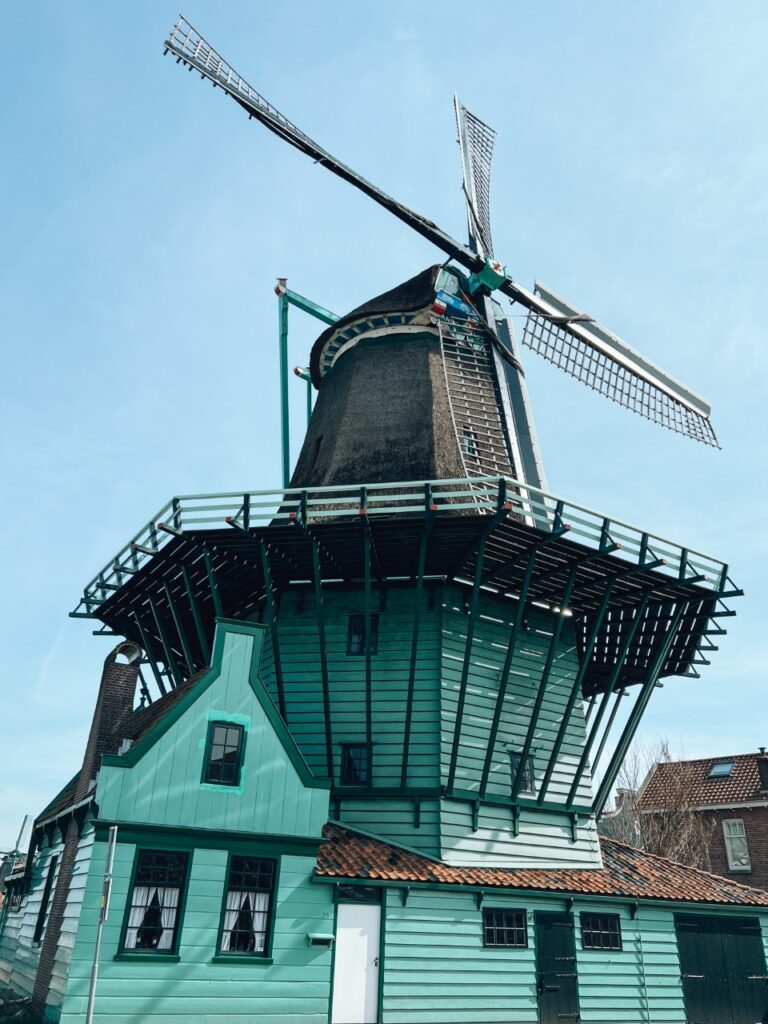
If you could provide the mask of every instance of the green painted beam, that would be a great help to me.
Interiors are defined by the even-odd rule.
[[[330,691],[324,612],[320,563],[318,545],[314,540],[310,539],[312,555],[314,591],[319,643],[323,708],[326,755],[326,766],[328,777],[332,780],[334,776],[333,742]]]
[[[517,800],[524,775],[524,767],[530,754],[546,692],[565,620],[565,615],[557,614],[534,704],[520,757],[519,768],[513,781],[511,798]],[[578,567],[574,566],[569,575],[562,595],[561,608],[566,609],[569,605],[576,579]]]
[[[616,691],[614,705],[605,728],[592,763],[592,770],[595,774],[599,764],[609,736],[611,732],[621,704],[622,699],[626,694],[627,690],[622,688]]]
[[[500,723],[516,646],[521,629],[526,606],[528,593],[538,552],[538,545],[534,545],[530,551],[506,652],[499,683],[492,722],[487,745],[479,792],[483,798],[487,789],[495,745]]]
[[[582,655],[581,661],[573,682],[543,779],[539,791],[537,799],[538,804],[543,803],[564,742],[570,720],[588,670],[591,657],[609,606],[611,596],[616,580],[612,579],[607,585],[599,608]]]
[[[203,627],[202,620],[193,588],[185,565],[182,564],[181,571],[193,621],[204,664],[206,665],[210,664],[211,656],[210,646]]]
[[[678,606],[674,614],[666,636],[649,669],[633,708],[602,781],[593,805],[595,815],[599,817],[609,796],[619,769],[625,757],[630,744],[651,697],[657,681],[676,636],[688,603],[683,600]]]
[[[192,654],[184,628],[175,603],[172,596],[170,588],[167,583],[163,583],[163,588],[169,608],[179,640],[184,658],[188,669],[188,675],[191,676],[195,673],[196,664]]]
[[[423,600],[424,576],[429,539],[432,524],[431,489],[428,483],[425,487],[425,518],[423,532],[420,540],[416,580],[415,603],[413,614],[411,646],[404,726],[401,774],[401,787],[406,787],[407,780],[413,708],[415,693],[415,683],[420,625],[421,608]]]
[[[373,708],[372,663],[371,602],[371,551],[372,545],[371,530],[366,511],[366,490],[361,488],[361,520],[364,530],[363,553],[364,587],[364,627],[365,649],[365,700],[366,742],[369,753],[369,761],[371,776],[368,781],[372,784],[372,771],[373,759],[370,755],[373,742]]]
[[[148,636],[138,616],[133,611],[130,616],[135,624],[141,638],[141,644],[147,657],[152,672],[159,690],[164,695],[168,692],[162,678],[162,676],[157,666],[157,661]]]
[[[283,488],[288,487],[290,479],[290,430],[289,407],[288,378],[288,315],[289,303],[284,293],[279,295],[279,353],[281,412],[281,438],[282,476]]]
[[[332,325],[338,321],[340,317],[316,303],[297,293],[285,287],[282,293],[288,303],[312,316],[328,325]]]
[[[203,547],[203,553],[205,566],[210,588],[215,617],[220,618],[224,617],[223,609],[217,582],[210,553],[207,547]]]
[[[284,683],[277,618],[276,605],[274,597],[273,584],[266,545],[263,541],[260,545],[260,555],[267,603],[268,623],[272,640],[272,650],[274,662],[279,712],[283,720],[287,723],[287,714]]]
[[[183,676],[177,662],[176,658],[164,629],[154,601],[148,595],[147,599],[156,627],[159,639],[164,652],[163,659],[173,678],[175,687],[183,684]]]
[[[617,659],[606,686],[605,693],[596,718],[584,747],[566,802],[568,806],[572,805],[574,799],[587,765],[591,748],[609,699],[611,694],[614,690],[628,653],[637,632],[644,618],[650,598],[650,590],[646,590],[636,611],[629,629],[620,649]]]

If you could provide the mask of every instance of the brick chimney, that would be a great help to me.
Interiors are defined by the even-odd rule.
[[[102,755],[109,753],[117,753],[124,737],[128,736],[130,719],[133,709],[141,655],[141,649],[131,642],[122,642],[108,655],[105,661],[91,727],[73,800],[74,804],[83,802],[94,787]],[[73,817],[64,828],[64,846],[60,856],[59,868],[42,943],[32,999],[33,1004],[41,1013],[46,1005],[78,848],[82,818],[78,822]]]

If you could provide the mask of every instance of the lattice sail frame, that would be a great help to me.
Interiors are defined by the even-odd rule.
[[[457,123],[464,173],[464,189],[468,207],[470,237],[478,237],[485,255],[493,257],[493,248],[490,221],[490,188],[491,168],[496,132],[459,103],[457,96],[455,102]]]
[[[674,395],[674,387],[665,386],[663,378],[657,386],[648,372],[648,362],[635,373],[630,362],[620,361],[605,348],[612,343],[631,351],[623,342],[596,324],[592,326],[589,318],[569,309],[570,315],[580,326],[578,334],[569,329],[567,313],[559,322],[534,310],[528,309],[522,339],[525,346],[586,385],[626,408],[666,428],[716,448],[720,447],[707,413],[709,409],[703,404],[697,409],[694,404]],[[582,335],[593,333],[598,344],[587,341]],[[671,384],[676,383],[663,375]]]

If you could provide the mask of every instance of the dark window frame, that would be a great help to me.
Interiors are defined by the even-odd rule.
[[[346,652],[348,656],[366,656],[365,631],[365,612],[359,613],[350,613],[348,619],[347,644]],[[370,631],[371,645],[371,656],[378,654],[379,623],[379,612],[370,612],[371,627]]]
[[[735,763],[733,758],[714,762],[711,766],[707,776],[708,779],[717,780],[723,779],[731,777]]]
[[[44,933],[52,888],[59,858],[59,854],[54,854],[49,858],[46,876],[40,904],[33,934],[33,943],[40,943]]]
[[[228,856],[216,949],[216,958],[233,959],[239,958],[257,962],[267,960],[271,960],[276,913],[277,898],[279,887],[279,878],[281,862],[279,857],[265,856],[258,853],[248,854],[230,852]],[[225,933],[229,930],[231,944],[231,936],[233,929],[226,929],[228,908],[227,904],[230,891],[246,891],[233,889],[232,883],[233,863],[239,861],[255,861],[271,865],[271,881],[269,886],[255,887],[248,892],[269,894],[264,933],[264,946],[263,950],[224,949]]]
[[[370,787],[372,776],[372,745],[365,741],[341,742],[339,781],[340,786],[351,787]],[[346,770],[349,763],[346,756],[354,750],[360,750],[365,751],[366,765],[366,779],[362,781],[346,777]],[[352,766],[354,769],[354,755],[352,755]]]
[[[142,845],[136,848],[125,908],[119,947],[119,957],[177,957],[179,947],[185,907],[188,891],[192,857],[192,851],[186,850]],[[137,880],[141,869],[141,859],[143,855],[164,855],[172,857],[183,857],[184,861],[179,883],[162,887],[178,889],[178,896],[175,908],[172,942],[168,948],[161,949],[148,946],[127,945],[127,940],[129,928],[143,928],[145,923],[130,925],[131,913],[134,908],[133,900],[136,888],[140,885],[159,888],[160,884],[156,882],[145,883]]]
[[[18,882],[11,884],[6,883],[6,894],[8,913],[18,913],[21,909],[23,902],[24,894],[22,884]]]
[[[487,948],[506,948],[527,949],[529,944],[527,910],[518,908],[482,908],[482,924],[483,946]]]
[[[529,754],[526,758],[522,771],[523,777],[521,785],[518,791],[518,796],[528,795],[535,796],[536,792],[536,782],[534,772],[533,757]],[[511,788],[514,788],[517,777],[521,770],[522,752],[518,750],[509,750],[511,781]]]
[[[621,916],[616,913],[580,912],[581,941],[583,950],[600,952],[611,951],[621,951],[623,947]]]
[[[207,785],[230,789],[239,787],[242,780],[242,772],[247,734],[244,724],[223,720],[209,721],[203,764],[202,777],[201,782]],[[214,746],[219,745],[214,743],[216,729],[224,729],[228,731],[235,731],[239,733],[239,740],[236,750],[237,756],[233,778],[229,780],[212,778],[212,754]],[[226,739],[224,747],[226,751]]]

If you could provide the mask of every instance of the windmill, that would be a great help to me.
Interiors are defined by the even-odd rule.
[[[253,89],[182,16],[165,42],[165,51],[233,98],[246,112],[281,138],[370,197],[431,242],[469,273],[455,287],[471,309],[464,322],[468,330],[451,331],[450,316],[440,334],[444,361],[458,368],[455,375],[446,370],[446,377],[471,381],[448,394],[453,418],[457,423],[457,406],[467,405],[467,388],[483,391],[495,390],[498,423],[483,422],[483,432],[489,439],[489,459],[473,459],[474,441],[462,444],[465,475],[496,475],[501,462],[506,473],[532,486],[546,486],[514,332],[493,296],[498,291],[512,301],[513,312],[526,318],[521,343],[601,394],[656,423],[705,444],[719,447],[710,420],[710,405],[617,336],[537,280],[532,291],[520,285],[494,255],[490,219],[490,180],[495,132],[454,98],[468,224],[469,244],[458,242],[433,222],[397,201],[324,149]]]

